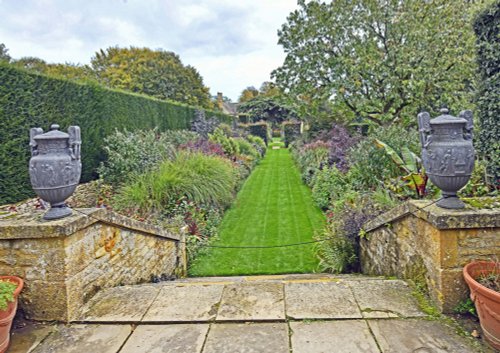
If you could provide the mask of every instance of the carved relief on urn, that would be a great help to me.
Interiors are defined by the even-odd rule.
[[[71,209],[65,205],[64,201],[74,192],[80,180],[81,170],[80,148],[81,144],[80,129],[78,126],[70,126],[67,133],[59,131],[59,125],[53,124],[50,131],[44,134],[42,128],[32,128],[30,131],[30,138],[31,158],[29,164],[29,172],[32,186],[38,196],[51,204],[51,209],[45,214],[43,218],[48,220],[61,218],[72,214]]]
[[[448,115],[448,109],[442,109],[439,117],[431,119],[429,113],[425,112],[418,114],[418,120],[419,130],[422,147],[422,158],[424,167],[432,183],[442,190],[442,197],[436,204],[441,207],[452,209],[465,208],[464,204],[457,196],[457,191],[466,185],[473,171],[475,155],[472,140],[473,121],[471,111],[467,110],[460,113],[459,117]]]

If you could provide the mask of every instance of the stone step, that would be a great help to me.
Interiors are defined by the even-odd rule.
[[[134,324],[233,322],[284,322],[288,320],[329,320],[374,318],[425,317],[416,300],[411,294],[412,290],[404,281],[360,276],[304,275],[285,275],[283,276],[243,277],[229,277],[190,279],[161,283],[118,287],[104,290],[91,299],[83,309],[81,316],[73,321],[83,323],[136,323]]]
[[[88,302],[77,322],[68,325],[48,324],[30,325],[13,333],[10,353],[76,353],[85,352],[114,353],[238,353],[304,353],[339,352],[362,353],[419,352],[461,353],[482,352],[471,346],[469,340],[456,334],[452,328],[438,320],[430,320],[419,308],[410,288],[404,281],[362,276],[337,276],[320,274],[316,275],[296,275],[193,278],[160,283],[118,287],[103,290]]]

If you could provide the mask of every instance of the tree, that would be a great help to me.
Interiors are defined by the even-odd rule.
[[[269,97],[273,97],[280,96],[282,93],[278,86],[273,82],[269,81],[264,81],[260,87],[259,91],[259,95],[262,96]]]
[[[259,91],[254,87],[253,86],[249,86],[242,91],[238,100],[239,103],[243,103],[248,101],[258,96],[259,95]]]
[[[399,120],[407,124],[414,122],[417,112],[422,109],[433,110],[444,104],[455,110],[466,108],[471,100],[473,90],[474,58],[474,36],[470,25],[472,8],[479,5],[463,0],[452,1],[446,0],[337,0],[327,3],[317,0],[309,1],[299,0],[299,9],[291,13],[279,32],[279,42],[287,53],[283,65],[272,73],[280,87],[304,104],[313,108],[324,106],[330,101],[336,114],[344,115],[349,120],[361,120],[372,124],[387,125]]]
[[[194,67],[183,65],[178,55],[172,52],[133,47],[127,48],[111,47],[105,50],[98,51],[90,62],[98,81],[110,87],[122,89],[145,94],[161,99],[168,99],[202,107],[211,108],[212,104],[210,100],[209,90],[203,83],[202,77]]]
[[[42,59],[35,57],[24,57],[11,62],[14,66],[23,68],[27,70],[55,77],[59,77],[74,80],[90,80],[95,79],[91,69],[88,65],[81,65],[69,63],[61,64],[49,64]]]
[[[8,55],[8,50],[5,45],[6,44],[0,43],[0,62],[10,62],[11,58],[9,54]]]
[[[17,67],[24,68],[24,69],[40,73],[44,73],[48,64],[42,59],[35,57],[23,57],[19,59],[12,60],[12,64]]]
[[[238,112],[247,114],[252,121],[264,120],[273,124],[273,125],[280,124],[284,121],[298,118],[298,116],[294,109],[281,100],[276,96],[272,97],[260,95],[238,106]]]

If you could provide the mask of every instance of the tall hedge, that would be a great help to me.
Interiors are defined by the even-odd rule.
[[[477,146],[481,155],[488,161],[488,173],[492,178],[493,184],[500,189],[500,1],[496,1],[495,3],[479,15],[474,24],[474,28],[477,38],[477,56],[480,78],[477,98],[479,127],[478,141]]]
[[[266,144],[268,144],[270,137],[270,129],[269,124],[266,123],[261,121],[256,123],[248,124],[247,123],[246,128],[249,134],[260,137],[264,140]]]
[[[80,125],[82,132],[82,181],[88,181],[96,176],[95,170],[104,156],[102,152],[102,140],[116,129],[128,128],[128,130],[157,128],[161,131],[172,129],[189,129],[197,108],[177,103],[159,100],[140,95],[107,89],[96,84],[83,84],[61,79],[57,79],[20,70],[6,64],[0,64],[0,204],[18,201],[33,195],[28,175],[29,147],[29,129],[33,127],[42,127],[46,132],[52,123],[58,123],[64,131],[69,125]],[[227,123],[232,122],[232,117],[216,112],[210,112],[206,115],[213,115]]]
[[[301,134],[302,132],[302,122],[298,121],[285,121],[282,125],[284,137],[285,146],[288,147],[290,143],[297,139]]]

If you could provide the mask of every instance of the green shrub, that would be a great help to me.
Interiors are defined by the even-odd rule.
[[[195,132],[186,130],[168,130],[161,133],[159,139],[164,143],[170,144],[177,148],[182,145],[186,145],[188,142],[195,141],[201,137]]]
[[[104,150],[107,156],[106,161],[102,163],[98,169],[98,174],[102,177],[104,181],[115,186],[129,180],[135,176],[151,169],[165,159],[173,159],[175,151],[173,146],[163,134],[159,134],[154,130],[130,132],[126,130],[122,132],[118,130],[104,139]]]
[[[359,190],[373,190],[383,185],[385,181],[396,178],[401,175],[400,169],[385,151],[376,147],[375,139],[383,141],[394,149],[399,151],[405,146],[419,157],[421,153],[417,131],[413,129],[403,129],[398,126],[391,126],[387,128],[380,128],[374,131],[367,137],[362,140],[348,152],[348,159],[351,170],[349,171],[351,183]]]
[[[262,156],[264,156],[265,152],[266,152],[267,148],[265,141],[260,137],[252,135],[247,135],[246,137],[248,141],[252,143]]]
[[[330,210],[326,212],[328,224],[323,234],[319,236],[320,239],[333,238],[323,242],[318,243],[317,251],[321,261],[321,266],[324,271],[334,272],[359,271],[359,242],[363,225],[394,205],[388,201],[383,205],[374,202],[373,194],[370,193],[364,194],[351,190],[346,190],[339,198],[332,201]]]
[[[320,238],[329,238],[329,240],[318,243],[317,250],[316,250],[320,260],[320,270],[333,273],[342,273],[347,271],[350,265],[354,264],[357,259],[353,244],[345,237],[337,233],[333,227],[327,227],[320,236]]]
[[[491,177],[489,182],[500,190],[500,75],[500,4],[497,0],[479,15],[474,24],[474,28],[477,38],[477,58],[479,69],[479,74],[477,98],[477,102],[479,122],[479,132],[477,140],[477,145],[480,155],[487,160],[487,169],[488,173]]]
[[[476,160],[473,172],[469,181],[466,186],[459,191],[459,197],[476,197],[487,196],[490,192],[490,188],[487,182],[487,162],[484,160]]]
[[[306,182],[307,185],[312,186],[312,183],[315,173],[323,168],[328,166],[330,144],[322,141],[316,141],[308,144],[292,143],[291,146],[292,154],[302,175],[302,179]]]
[[[144,174],[138,177],[132,182],[123,186],[114,200],[118,209],[130,209],[142,212],[160,211],[167,206],[184,197],[188,200],[200,205],[212,205],[223,208],[228,206],[232,200],[238,176],[229,160],[216,156],[209,156],[199,153],[191,153],[184,151],[178,153],[176,160],[171,161],[164,161],[158,169]]]
[[[261,156],[257,149],[247,140],[243,138],[236,138],[234,139],[238,145],[238,150],[239,150],[241,154],[248,156],[256,160],[260,159]]]
[[[311,184],[312,184],[312,195],[313,199],[318,206],[319,207],[325,210],[329,207],[333,199],[338,199],[349,188],[348,181],[345,176],[334,166],[330,167],[327,167],[317,171],[313,177]]]
[[[96,177],[96,169],[104,159],[103,146],[104,138],[114,132],[116,128],[126,128],[130,131],[156,128],[160,131],[183,129],[189,129],[197,108],[177,103],[159,100],[145,96],[108,89],[92,83],[84,84],[40,75],[15,68],[7,64],[0,64],[0,120],[2,124],[0,131],[0,203],[14,202],[34,195],[30,184],[27,167],[29,158],[29,128],[40,127],[47,129],[51,123],[58,123],[64,130],[70,125],[80,125],[82,132],[82,181],[88,181]],[[233,117],[211,111],[211,115],[230,123]]]
[[[255,123],[246,125],[246,128],[249,134],[262,138],[266,144],[266,146],[269,142],[270,136],[270,129],[269,125],[265,122],[259,122]]]
[[[220,144],[222,147],[227,157],[233,158],[240,153],[238,144],[233,138],[228,136],[222,128],[216,128],[213,134],[209,134],[209,140],[216,143]]]
[[[298,137],[301,135],[302,123],[303,122],[287,121],[289,122],[284,122],[282,126],[283,126],[284,138],[285,146],[288,147],[290,143],[294,141]]]

